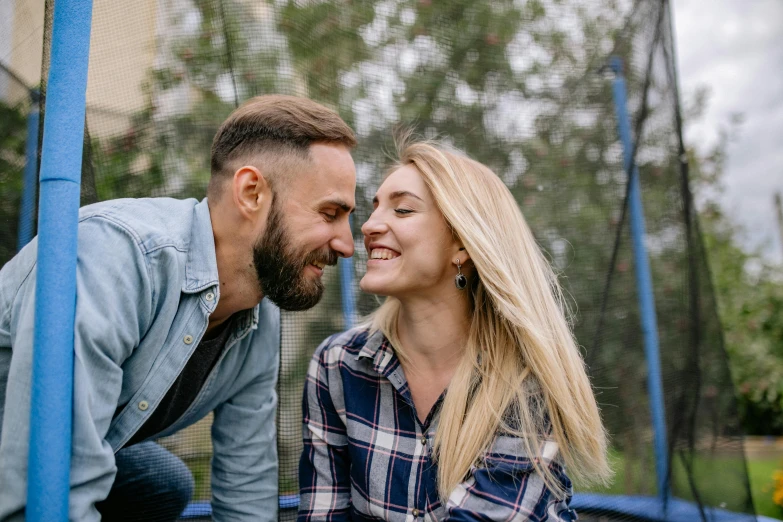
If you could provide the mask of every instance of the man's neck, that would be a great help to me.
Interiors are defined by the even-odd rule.
[[[252,257],[252,238],[245,232],[238,229],[210,207],[220,289],[218,305],[210,317],[210,326],[216,325],[228,318],[236,312],[252,308],[258,304],[263,297],[258,282],[257,275]]]

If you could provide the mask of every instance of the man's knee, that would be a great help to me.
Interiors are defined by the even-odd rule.
[[[137,446],[148,445],[145,452],[145,459],[141,462],[145,469],[136,471],[144,477],[150,487],[150,502],[162,507],[169,506],[168,508],[164,508],[167,513],[175,513],[179,515],[186,506],[192,497],[195,485],[191,472],[181,459],[155,443],[141,443]]]
[[[168,496],[169,501],[171,505],[179,507],[179,514],[183,511],[189,502],[193,495],[195,485],[193,477],[186,465],[181,460],[177,459],[169,473],[166,473],[167,483],[163,488]]]
[[[108,498],[97,506],[104,519],[110,521],[152,520],[159,521],[175,521],[185,508],[193,495],[194,487],[194,480],[188,468],[179,458],[153,442],[144,442],[119,451],[116,455],[117,477]]]

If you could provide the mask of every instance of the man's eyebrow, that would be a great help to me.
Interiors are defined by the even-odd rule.
[[[339,199],[329,199],[322,204],[330,206],[335,206],[347,213],[353,213],[356,209],[352,207],[343,200]]]
[[[389,195],[389,199],[392,200],[399,199],[403,197],[412,197],[419,200],[423,202],[424,200],[412,192],[403,190],[404,191],[397,191],[393,192]],[[378,199],[377,194],[372,200],[373,204],[378,204]]]

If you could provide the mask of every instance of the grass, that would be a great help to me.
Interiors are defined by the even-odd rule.
[[[758,460],[754,459],[748,461],[748,470],[754,502],[758,514],[774,518],[783,519],[783,507],[776,505],[772,500],[774,484],[773,477],[773,473],[777,470],[783,469],[783,463],[778,459],[774,459]]]
[[[721,507],[731,510],[742,510],[747,498],[741,486],[745,481],[741,457],[727,455],[708,458],[696,457],[693,463],[693,478],[698,487],[702,502],[710,506]],[[611,456],[616,475],[609,488],[582,488],[577,484],[575,490],[617,495],[634,494],[655,494],[655,470],[651,459],[645,464],[636,459],[629,464],[619,452],[613,452]],[[772,501],[774,483],[773,473],[783,467],[783,463],[778,457],[748,459],[747,470],[756,514],[783,520],[783,509]],[[687,473],[680,459],[676,459],[672,471],[673,482],[678,497],[688,500],[695,500],[689,493]]]

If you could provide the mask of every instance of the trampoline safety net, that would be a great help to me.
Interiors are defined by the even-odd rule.
[[[217,127],[240,102],[260,93],[305,95],[337,110],[357,133],[357,210],[352,220],[357,253],[350,261],[354,276],[341,293],[340,269],[326,270],[326,292],[320,304],[307,312],[283,314],[278,417],[280,520],[296,519],[298,461],[301,449],[301,397],[307,362],[321,340],[377,307],[378,301],[357,288],[367,260],[359,228],[371,212],[371,200],[386,166],[395,127],[412,123],[421,135],[446,140],[492,168],[505,181],[558,274],[573,311],[573,323],[610,436],[615,478],[609,488],[589,491],[619,499],[657,495],[646,363],[626,205],[627,181],[612,95],[611,56],[624,60],[636,164],[639,170],[659,335],[671,496],[697,505],[695,520],[714,520],[720,510],[732,511],[741,520],[755,520],[744,458],[739,418],[707,265],[689,190],[679,112],[670,6],[667,0],[267,0],[138,0],[131,2],[94,0],[83,163],[82,204],[122,197],[170,196],[203,198],[209,177],[209,148]],[[20,237],[35,233],[35,196],[23,201],[24,169],[35,168],[40,147],[37,114],[45,111],[52,0],[0,0],[0,264],[14,256]],[[187,517],[209,516],[211,443],[208,418],[159,443],[183,459],[197,484]],[[620,510],[577,510],[583,520],[648,520]],[[355,302],[354,318],[341,313],[346,298]]]

